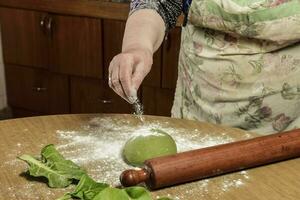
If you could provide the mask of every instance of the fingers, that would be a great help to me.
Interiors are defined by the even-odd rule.
[[[145,67],[144,65],[146,64],[143,62],[139,62],[141,63],[138,63],[132,76],[132,87],[137,91],[138,89],[142,83],[142,82],[146,76],[148,74],[150,70],[146,70],[150,67]]]
[[[119,63],[115,57],[111,62],[109,68],[109,85],[114,91],[115,92],[124,99],[128,101],[127,98],[126,94],[125,94],[121,85],[121,83],[119,79],[119,67],[120,69]]]
[[[130,103],[133,103],[136,98],[136,92],[132,92],[132,77],[133,65],[134,65],[133,61],[132,56],[125,54],[121,55],[119,55],[114,58],[110,64],[109,71],[109,84],[112,89],[119,95],[124,99]]]
[[[132,91],[132,80],[133,64],[134,66],[133,60],[131,56],[127,56],[119,65],[119,80],[120,80],[123,91],[125,94],[130,103],[133,103],[136,97],[135,97]]]
[[[109,68],[109,85],[117,94],[130,103],[134,103],[137,97],[137,91],[146,75],[148,74],[151,68],[152,64],[152,54],[146,52],[137,51],[129,53],[123,53],[116,56],[114,58],[111,62]]]

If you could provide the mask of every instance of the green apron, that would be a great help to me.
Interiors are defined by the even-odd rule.
[[[172,110],[172,117],[199,120],[241,128],[263,134],[268,134],[283,131],[300,127],[300,4],[300,0],[193,0],[189,13],[187,26],[183,27],[181,49],[179,60],[179,69],[177,85],[174,103]]]

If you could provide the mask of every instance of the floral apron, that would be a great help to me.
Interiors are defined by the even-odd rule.
[[[189,13],[187,26],[183,27],[181,49],[179,60],[179,69],[177,85],[174,103],[172,110],[173,117],[199,120],[241,128],[263,134],[268,134],[283,131],[300,127],[300,4],[300,0],[193,0]]]

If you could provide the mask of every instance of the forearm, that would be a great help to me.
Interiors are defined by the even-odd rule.
[[[175,26],[177,18],[180,14],[181,10],[181,0],[150,0],[152,1],[144,0],[132,0],[131,7],[131,13],[127,21],[123,39],[122,52],[114,57],[109,66],[109,84],[112,89],[123,98],[132,104],[137,99],[137,92],[146,75],[150,72],[153,62],[153,54],[159,47],[169,29]]]
[[[166,28],[164,22],[162,18],[155,10],[149,9],[142,9],[138,10],[131,14],[127,21],[124,35],[123,39],[122,52],[126,52],[132,49],[142,48],[153,53],[158,49],[162,42],[164,37]]]

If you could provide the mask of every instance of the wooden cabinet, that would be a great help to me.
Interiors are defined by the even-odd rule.
[[[102,78],[102,33],[101,20],[92,18],[58,15],[40,12],[6,8],[0,8],[0,16],[2,31],[4,59],[6,63],[36,67],[49,68],[49,70],[64,74]]]
[[[0,15],[2,39],[2,43],[4,58],[5,63],[36,67],[48,68],[48,62],[49,38],[40,26],[44,22],[46,14],[41,12],[31,11],[16,9],[4,8],[0,8]]]
[[[181,28],[176,28],[171,30],[167,38],[162,45],[161,49],[161,60],[162,64],[160,68],[161,71],[160,84],[158,88],[157,85],[153,85],[143,84],[142,91],[142,101],[144,106],[145,114],[167,116],[171,116],[171,110],[173,103],[176,85],[178,74],[177,76],[178,70],[178,59],[180,48],[180,44]],[[149,81],[153,80],[153,77],[150,77]]]
[[[103,28],[104,26],[103,33],[103,46],[104,52],[103,50],[104,60],[104,75],[105,79],[108,79],[108,69],[110,62],[114,56],[121,52],[123,36],[125,30],[125,26],[126,22],[124,21],[105,19],[103,21]]]
[[[175,90],[171,89],[167,89],[151,87],[144,86],[142,92],[142,98],[145,114],[151,115],[170,116],[171,116],[171,110],[173,103],[174,96]]]
[[[24,108],[11,107],[11,112],[13,117],[15,118],[19,118],[28,117],[36,116],[47,115],[44,113],[42,113],[29,110],[23,109]]]
[[[67,76],[56,74],[43,70],[31,68],[17,66],[11,65],[6,65],[6,75],[7,91],[8,101],[10,105],[16,107],[26,109],[37,112],[53,114],[62,113],[68,113],[69,111],[68,80]]]
[[[178,75],[177,76],[178,70],[178,60],[180,48],[181,36],[181,28],[176,28],[172,30],[171,30],[166,41],[164,42],[163,47],[163,51],[162,72],[162,88],[175,89],[176,87],[176,83]]]
[[[102,35],[101,20],[97,19],[84,17],[64,16],[51,14],[48,18],[51,34],[51,60],[50,64],[54,71],[56,72],[73,75],[102,78]]]
[[[15,117],[20,117],[36,115],[64,113],[133,113],[132,106],[112,91],[107,84],[109,63],[114,56],[121,52],[122,43],[125,27],[125,20],[105,19],[54,13],[51,9],[46,13],[46,8],[39,12],[37,8],[29,9],[0,7],[0,18],[7,86],[8,102]],[[168,39],[164,41],[161,47],[154,55],[152,70],[144,80],[139,91],[139,96],[144,106],[146,114],[170,116],[170,112],[173,102],[174,91],[177,78],[177,66],[180,43],[180,28],[176,28],[170,32]]]
[[[88,79],[73,77],[71,80],[71,112],[74,113],[132,113],[132,106],[113,92],[108,86],[107,83],[101,80],[93,79]]]

